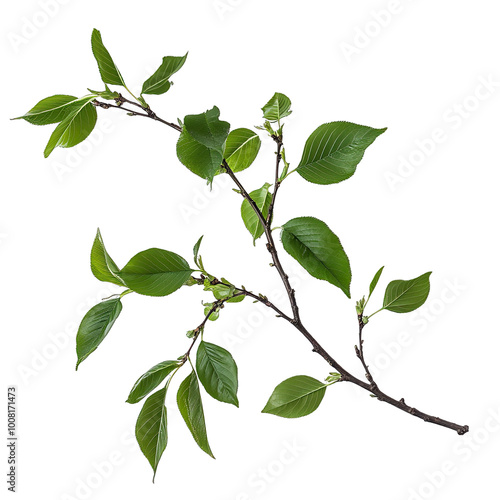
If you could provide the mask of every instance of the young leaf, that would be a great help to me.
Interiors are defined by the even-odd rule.
[[[385,266],[382,266],[376,273],[370,284],[369,289],[369,298],[377,285],[383,270]]]
[[[97,279],[101,281],[113,283],[124,287],[124,282],[118,277],[119,269],[107,252],[104,245],[101,234],[98,228],[91,252],[91,268],[92,272]]]
[[[58,123],[71,114],[74,108],[78,107],[79,102],[83,100],[86,104],[89,100],[85,97],[80,99],[74,96],[68,95],[53,95],[40,101],[30,110],[25,115],[14,118],[14,120],[23,119],[32,124],[37,125],[44,125]]]
[[[291,220],[282,226],[281,240],[286,251],[300,263],[313,277],[327,281],[338,287],[350,298],[351,271],[349,261],[339,239],[324,222],[312,217],[299,217]]]
[[[229,352],[223,348],[214,344],[202,341],[199,346],[197,353],[196,364],[197,373],[200,380],[208,394],[217,400],[238,406],[237,391],[238,387],[237,368],[235,361]]]
[[[253,242],[255,246],[256,239],[260,238],[264,232],[264,228],[249,202],[245,199],[242,203],[241,208],[241,215],[245,226],[251,234],[253,238]],[[271,204],[272,196],[269,192],[270,184],[266,183],[262,188],[255,190],[250,193],[250,196],[255,202],[264,217],[267,218],[270,205]]]
[[[96,96],[100,97],[107,100],[114,100],[118,98],[119,98],[119,93],[115,91],[111,91],[111,90],[106,83],[105,86],[105,90],[103,91],[97,91],[89,89],[88,90],[93,94]]]
[[[125,83],[121,74],[103,43],[100,32],[95,28],[92,33],[91,42],[93,54],[97,62],[102,81],[107,84],[121,85],[126,88]]]
[[[198,258],[200,246],[203,238],[203,234],[198,240],[194,246],[193,249],[194,261],[196,265],[199,265]]]
[[[98,304],[90,309],[84,317],[79,327],[76,338],[76,347],[78,360],[76,367],[77,370],[80,363],[84,360],[97,348],[104,339],[120,314],[122,308],[121,299],[117,298],[98,303]]]
[[[271,99],[266,103],[262,109],[263,113],[263,117],[271,122],[275,122],[280,120],[285,117],[291,114],[292,111],[290,110],[291,102],[289,98],[285,95],[281,93],[275,93]]]
[[[142,399],[158,386],[169,374],[179,366],[179,360],[174,361],[170,360],[159,363],[151,368],[136,381],[130,393],[126,402],[133,404],[138,402]]]
[[[402,280],[397,280],[390,282],[386,289],[383,305],[383,309],[398,313],[405,313],[413,311],[422,305],[426,300],[429,294],[430,288],[429,276],[432,272],[428,272],[414,279],[406,281]]]
[[[159,95],[168,91],[171,85],[169,80],[171,76],[181,69],[185,62],[188,54],[187,53],[181,57],[174,57],[172,56],[164,57],[160,66],[152,76],[144,82],[142,89],[141,94],[150,94]]]
[[[196,373],[193,370],[190,375],[181,383],[177,395],[177,401],[180,412],[184,420],[194,439],[201,449],[213,458],[215,458],[210,448],[207,435],[203,407]]]
[[[272,414],[286,418],[296,418],[305,416],[315,411],[319,406],[324,396],[327,385],[309,376],[294,376],[280,383],[274,390],[262,412]]]
[[[191,270],[188,263],[180,256],[172,252],[156,248],[151,248],[135,255],[118,274],[118,275],[130,289],[140,294],[152,296],[163,296],[171,294],[182,286],[189,278],[191,274]]]
[[[220,111],[215,105],[212,109],[198,115],[189,115],[185,117],[184,125],[177,144],[177,154],[180,161],[195,174],[211,182],[222,162],[223,157],[224,145],[229,132],[229,123],[219,120]]]
[[[86,139],[93,129],[97,120],[97,113],[95,107],[91,102],[95,96],[87,96],[78,100],[78,104],[72,106],[70,112],[58,125],[52,134],[44,151],[45,159],[49,156],[55,147],[69,148],[74,146]]]
[[[153,482],[159,462],[167,444],[167,410],[165,406],[166,387],[158,391],[149,397],[144,404],[138,417],[135,430],[136,439],[142,452],[148,460],[154,472]]]
[[[298,173],[305,179],[312,183],[325,185],[340,182],[347,179],[353,175],[357,166],[363,157],[366,148],[372,144],[378,136],[385,132],[386,128],[376,129],[347,122],[331,122],[319,126],[309,137],[306,142],[301,160],[297,168]]]
[[[224,158],[233,172],[239,172],[244,170],[250,166],[256,158],[261,145],[260,137],[254,132],[245,128],[239,128],[230,132],[227,138],[224,153]]]

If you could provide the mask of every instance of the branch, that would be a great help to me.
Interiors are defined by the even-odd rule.
[[[363,322],[363,318],[362,314],[358,315],[359,335],[359,345],[355,347],[355,351],[357,356],[360,360],[365,370],[365,375],[368,381],[370,382],[371,388],[375,389],[378,388],[371,374],[368,366],[365,361],[364,354],[364,341],[362,337],[363,328],[365,327],[365,323]]]
[[[114,108],[116,109],[120,109],[127,112],[130,116],[140,116],[144,117],[149,118],[162,123],[170,127],[179,132],[183,129],[178,125],[160,118],[149,107],[145,107],[139,104],[129,100],[125,98],[120,94],[116,100],[117,104],[116,105],[99,101],[96,99],[91,102],[97,107],[100,107],[104,109]],[[121,105],[124,103],[128,103],[138,107],[144,111],[144,113],[140,113],[136,111],[126,108]]]
[[[279,167],[281,158],[281,149],[283,144],[282,141],[282,137],[274,135],[272,137],[277,144],[276,158],[275,173],[275,179],[274,188],[266,222],[267,227],[270,227],[272,221],[275,203],[276,198],[278,190],[281,184],[279,180]]]
[[[293,314],[292,324],[299,324],[300,322],[299,310],[295,298],[295,291],[291,286],[288,276],[284,270],[279,259],[273,238],[271,229],[259,208],[240,182],[225,160],[223,160],[223,167],[238,187],[241,195],[249,202],[262,225],[266,236],[267,242],[266,246],[272,257],[273,263],[279,274],[285,287],[291,306]]]
[[[359,356],[365,368],[370,385],[354,376],[341,366],[319,343],[309,332],[301,321],[294,290],[291,286],[288,276],[281,265],[270,227],[270,218],[266,219],[254,201],[250,196],[229,166],[224,158],[221,167],[231,178],[238,188],[241,194],[250,204],[263,227],[267,242],[266,246],[271,255],[275,267],[285,287],[293,313],[293,317],[288,316],[281,311],[265,297],[254,294],[243,289],[237,289],[239,294],[243,294],[249,296],[271,308],[300,331],[313,347],[313,351],[323,357],[327,362],[331,366],[341,374],[341,381],[351,382],[376,396],[378,400],[385,402],[409,414],[428,422],[454,430],[461,436],[469,431],[468,425],[461,425],[432,416],[407,405],[404,399],[397,400],[383,393],[373,381],[368,368],[364,360],[362,341],[362,328],[360,325],[359,337],[360,341]],[[93,100],[94,105],[107,109],[111,107],[121,109],[135,116],[143,116],[160,122],[180,132],[182,128],[175,124],[159,118],[149,107],[145,107],[124,98],[120,95],[117,99],[118,106]],[[130,103],[141,108],[145,113],[139,113],[122,107],[122,103]],[[279,138],[276,162],[276,172],[279,172],[280,151],[282,145],[281,138]],[[271,215],[279,186],[278,180],[274,188]],[[210,315],[217,307],[215,302],[213,307],[202,323],[199,328],[203,328]],[[186,359],[190,352],[201,330],[199,330],[186,355]],[[221,299],[222,303],[228,299]]]
[[[182,365],[186,362],[189,357],[191,351],[197,340],[199,336],[203,331],[206,324],[213,312],[215,312],[218,308],[222,308],[224,303],[231,298],[231,296],[227,298],[219,299],[214,302],[211,308],[199,326],[194,329],[194,334],[192,342],[188,350],[184,355],[182,361]],[[232,297],[242,296],[245,293],[235,293]],[[244,290],[241,291],[244,292]]]

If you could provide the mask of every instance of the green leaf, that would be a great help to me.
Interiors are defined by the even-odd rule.
[[[153,390],[174,370],[180,365],[178,360],[173,361],[169,360],[160,363],[152,367],[136,381],[130,393],[126,402],[133,404],[138,402],[141,400]]]
[[[185,62],[188,54],[187,53],[181,57],[174,57],[172,56],[164,57],[160,66],[153,75],[144,82],[142,89],[141,94],[150,94],[159,95],[168,91],[171,85],[170,79],[172,75],[181,69]]]
[[[208,394],[217,400],[238,406],[237,391],[238,387],[237,368],[235,361],[229,352],[223,348],[214,344],[202,341],[199,346],[197,353],[196,366],[199,378]]]
[[[215,321],[219,318],[219,314],[220,308],[217,308],[210,314],[209,319],[211,321]],[[207,304],[203,304],[205,305],[204,310],[204,314],[205,316],[209,314],[210,310],[212,310],[213,304],[211,303]]]
[[[196,374],[193,370],[190,375],[181,383],[177,395],[177,401],[180,412],[184,420],[194,439],[201,449],[213,458],[215,458],[210,448],[207,435],[204,414],[199,386]]]
[[[291,102],[289,98],[285,95],[281,93],[275,93],[271,99],[266,103],[262,109],[263,113],[263,117],[271,122],[275,122],[280,120],[285,117],[291,114],[292,111],[290,110]]]
[[[57,126],[52,134],[44,151],[45,159],[49,156],[55,147],[69,148],[74,146],[86,139],[93,129],[97,120],[97,112],[94,105],[90,101],[94,100],[94,96],[87,96],[78,100],[78,104],[71,107],[71,111]]]
[[[107,252],[104,245],[101,234],[98,228],[91,252],[91,268],[92,272],[97,279],[101,281],[113,283],[124,287],[124,282],[118,277],[119,269]]]
[[[24,115],[12,119],[14,120],[23,119],[32,124],[37,125],[44,125],[58,123],[72,113],[74,109],[79,107],[79,103],[82,101],[87,104],[89,97],[79,98],[69,95],[53,95],[40,101]]]
[[[172,252],[156,248],[151,248],[135,255],[125,266],[119,273],[119,276],[130,289],[140,294],[152,296],[163,296],[171,294],[182,286],[189,278],[191,274],[191,270],[188,263],[180,256]]]
[[[155,476],[159,462],[167,444],[167,410],[165,406],[166,387],[158,391],[149,397],[144,404],[138,417],[135,430],[136,438],[140,448],[152,467]]]
[[[97,62],[100,74],[103,82],[109,84],[120,85],[126,88],[125,83],[121,74],[103,43],[100,32],[94,28],[91,39],[92,51]]]
[[[347,122],[331,122],[319,126],[309,137],[306,142],[301,160],[297,168],[298,173],[305,179],[312,183],[325,185],[340,182],[347,179],[353,175],[357,166],[363,157],[366,148],[372,144],[378,136],[385,132],[386,128],[376,129]]]
[[[246,227],[252,236],[254,245],[256,240],[261,237],[264,232],[264,228],[248,200],[244,199],[242,203],[241,208],[241,216]],[[255,202],[265,219],[267,218],[270,205],[272,200],[272,196],[269,192],[270,184],[266,183],[259,189],[255,190],[250,193],[250,196]]]
[[[386,289],[383,305],[383,309],[398,313],[405,313],[413,311],[422,305],[426,300],[429,294],[430,288],[429,276],[432,272],[428,272],[414,279],[406,281],[402,280],[397,280],[390,282]]]
[[[194,246],[193,249],[194,260],[195,264],[199,266],[198,258],[200,246],[203,238],[203,234],[198,240]]]
[[[219,120],[220,112],[218,108],[214,106],[212,109],[198,115],[189,115],[185,117],[184,125],[177,144],[177,154],[180,161],[189,169],[197,175],[212,182],[214,176],[218,170],[223,160],[224,144],[228,135],[230,126],[227,122]]]
[[[115,91],[111,91],[111,89],[105,83],[105,90],[103,91],[96,91],[89,89],[88,90],[93,94],[104,99],[109,100],[114,100],[120,97],[119,93]]]
[[[254,132],[245,128],[239,128],[230,132],[227,138],[224,154],[224,158],[233,172],[239,172],[244,170],[250,166],[256,158],[261,145],[260,137]]]
[[[301,264],[312,276],[330,283],[338,287],[350,298],[351,271],[349,261],[339,239],[324,222],[312,217],[299,217],[291,220],[282,226],[281,239],[285,250]]]
[[[369,298],[377,285],[383,270],[385,266],[382,266],[376,273],[370,284],[369,289]]]
[[[84,317],[79,327],[76,338],[76,347],[78,359],[76,369],[100,344],[104,339],[120,314],[122,308],[121,299],[117,298],[98,303],[98,304],[90,309]]]
[[[319,406],[324,396],[327,386],[323,383],[309,376],[294,376],[280,383],[274,390],[262,412],[272,414],[286,418],[296,418],[305,416],[315,411]]]

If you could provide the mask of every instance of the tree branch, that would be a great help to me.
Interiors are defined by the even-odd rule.
[[[272,137],[277,145],[276,157],[275,172],[275,179],[274,188],[266,222],[266,226],[270,228],[272,221],[275,203],[278,190],[281,184],[279,180],[279,169],[281,157],[281,149],[283,144],[282,141],[282,137],[274,135]]]
[[[362,314],[358,315],[359,335],[359,345],[355,347],[355,351],[357,356],[360,360],[365,370],[365,375],[371,386],[374,389],[378,388],[376,383],[375,383],[364,357],[364,341],[362,337],[362,333],[365,325]]]
[[[376,396],[378,400],[385,402],[409,414],[428,422],[454,430],[461,436],[470,430],[467,425],[461,425],[432,416],[407,405],[404,399],[397,400],[387,395],[374,383],[364,359],[362,340],[362,325],[359,326],[359,356],[365,369],[369,384],[354,376],[341,366],[319,343],[309,332],[301,321],[294,290],[291,286],[288,276],[281,265],[270,227],[270,216],[266,219],[254,201],[250,196],[229,166],[224,158],[221,167],[231,178],[238,188],[241,194],[250,204],[263,227],[267,242],[266,246],[271,255],[275,267],[285,287],[294,317],[288,316],[281,311],[264,296],[257,295],[244,289],[237,289],[239,293],[249,296],[271,308],[295,327],[310,343],[313,347],[313,351],[323,357],[327,362],[331,366],[341,374],[341,381],[351,382]],[[118,105],[113,105],[93,100],[94,105],[107,109],[111,107],[121,109],[133,115],[147,117],[160,122],[180,132],[182,128],[175,124],[159,118],[152,110],[127,100],[121,96],[117,99]],[[273,194],[272,209],[268,212],[272,215],[277,191],[279,187],[279,165],[282,142],[280,137],[278,144],[276,163],[276,182]],[[131,103],[141,108],[146,113],[139,113],[122,107],[122,103]],[[192,348],[200,331],[198,331],[186,355],[186,360]],[[211,310],[199,328],[203,328],[213,310]],[[214,303],[213,311],[217,308]]]

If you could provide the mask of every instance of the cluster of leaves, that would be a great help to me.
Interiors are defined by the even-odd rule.
[[[132,387],[127,402],[134,405],[147,397],[137,419],[136,436],[140,447],[155,472],[167,442],[167,411],[165,405],[166,393],[173,377],[183,365],[191,366],[190,374],[181,382],[177,395],[178,408],[195,441],[204,452],[213,457],[208,440],[199,382],[210,396],[219,401],[238,406],[238,373],[236,363],[228,351],[203,339],[206,321],[216,321],[224,304],[241,302],[247,294],[244,287],[238,288],[223,278],[219,279],[207,272],[199,252],[201,237],[194,247],[194,268],[177,253],[152,247],[135,255],[121,269],[111,258],[98,231],[91,250],[91,269],[97,279],[123,287],[124,291],[96,305],[83,318],[77,334],[77,368],[102,342],[120,315],[123,297],[131,293],[160,297],[171,294],[183,286],[200,285],[213,296],[214,301],[203,302],[205,318],[201,324],[186,334],[193,341],[188,351],[174,360],[162,361],[145,372]],[[35,125],[58,124],[51,136],[44,153],[46,157],[57,147],[71,147],[86,139],[97,120],[96,98],[113,101],[116,108],[129,101],[107,85],[117,85],[127,90],[144,112],[151,112],[144,95],[167,93],[172,83],[170,79],[183,65],[188,57],[165,57],[157,71],[144,82],[140,95],[136,97],[129,91],[121,74],[103,43],[99,31],[93,30],[92,47],[105,88],[80,98],[67,95],[55,95],[42,100],[21,118]],[[338,183],[353,175],[366,150],[385,130],[340,121],[321,124],[306,140],[301,159],[294,171],[289,169],[284,148],[279,153],[284,165],[272,183],[268,182],[248,194],[263,216],[267,220],[275,191],[288,176],[295,172],[311,183],[324,185]],[[181,163],[196,175],[211,183],[215,176],[230,171],[237,173],[250,167],[258,155],[261,143],[258,133],[247,128],[230,129],[230,124],[219,119],[221,111],[215,106],[210,110],[179,120],[180,135],[177,144],[177,155]],[[322,220],[307,216],[292,219],[281,225],[281,239],[284,249],[312,276],[338,287],[349,299],[352,274],[349,259],[337,235]],[[288,418],[304,417],[318,408],[329,386],[341,380],[341,374],[332,371],[323,382],[304,375],[289,378],[276,386],[262,412]],[[409,281],[397,280],[387,286],[381,310],[403,313],[412,311],[424,303],[429,293],[429,272]],[[262,107],[264,124],[256,128],[267,133],[282,146],[283,121],[291,112],[291,100],[282,93],[277,93]],[[264,234],[265,228],[249,200],[245,199],[241,206],[241,217],[255,243]],[[367,324],[369,317],[363,312],[383,272],[381,267],[370,284],[368,299],[363,298],[355,304],[358,315]],[[199,338],[195,364],[191,360],[191,349]],[[199,278],[192,275],[201,272]]]

